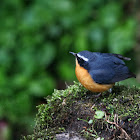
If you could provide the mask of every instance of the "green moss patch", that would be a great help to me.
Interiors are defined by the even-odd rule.
[[[55,90],[52,96],[46,97],[46,104],[42,104],[38,106],[38,113],[36,116],[36,123],[33,134],[22,138],[25,140],[38,140],[57,139],[55,134],[66,133],[72,131],[77,133],[86,139],[95,139],[99,137],[102,139],[112,139],[110,138],[123,139],[128,138],[137,140],[140,135],[140,90],[135,87],[131,88],[123,86],[118,85],[113,87],[112,93],[106,92],[102,93],[102,96],[96,98],[94,93],[88,91],[79,83],[74,82],[74,85],[70,86],[65,90]]]

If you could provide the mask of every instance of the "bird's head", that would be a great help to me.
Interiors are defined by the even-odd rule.
[[[87,51],[82,51],[78,53],[71,52],[69,52],[75,56],[78,63],[81,67],[83,67],[88,70],[88,65],[90,60],[91,54],[91,52]]]

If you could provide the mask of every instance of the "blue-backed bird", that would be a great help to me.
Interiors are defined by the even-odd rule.
[[[115,83],[132,77],[136,78],[136,75],[129,71],[128,67],[126,66],[124,61],[122,60],[126,60],[128,61],[132,59],[125,57],[119,54],[106,53],[94,52],[86,51],[82,51],[78,53],[70,52],[72,54],[76,57],[76,66],[75,70],[76,76],[80,83],[87,89],[93,92],[103,92],[111,88]]]

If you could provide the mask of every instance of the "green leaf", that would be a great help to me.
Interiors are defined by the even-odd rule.
[[[91,118],[88,122],[88,124],[92,124],[93,122],[93,120]]]
[[[104,117],[105,113],[103,111],[97,110],[95,113],[94,117],[97,119],[102,119]]]

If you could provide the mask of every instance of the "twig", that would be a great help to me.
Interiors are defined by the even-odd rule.
[[[119,130],[123,133],[121,134],[125,134],[123,135],[125,136],[127,140],[132,140],[132,139],[123,128],[118,125],[118,123],[117,124],[116,121],[116,116],[117,118],[117,122],[118,122],[118,118],[117,115],[114,116],[114,122],[109,121],[107,118],[107,116],[105,112],[105,117],[106,119],[104,120],[110,124],[112,124],[116,126],[116,128],[121,129]]]

